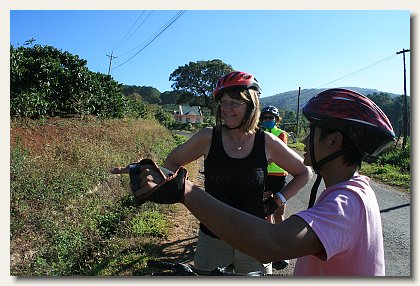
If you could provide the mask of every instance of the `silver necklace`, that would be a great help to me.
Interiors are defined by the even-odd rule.
[[[246,137],[244,138],[242,138],[242,141],[240,138],[239,142],[234,142],[236,141],[232,139],[234,138],[231,139],[236,146],[236,149],[239,151],[241,151],[242,147],[242,145],[246,139]]]
[[[237,149],[239,152],[242,148],[242,146],[241,145],[245,142],[241,142],[237,143]],[[244,138],[242,141],[243,141],[246,139]]]

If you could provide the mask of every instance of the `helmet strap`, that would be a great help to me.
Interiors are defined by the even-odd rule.
[[[319,187],[322,177],[319,173],[313,186],[312,187],[310,195],[310,201],[309,199],[308,209],[312,207],[314,204],[316,197],[317,191]]]
[[[315,127],[312,123],[310,126],[310,138],[309,142],[310,148],[310,152],[312,165],[315,172],[316,173],[318,174],[319,173],[319,169],[317,166],[314,153],[314,139]]]
[[[311,208],[314,204],[316,196],[322,177],[320,173],[321,166],[330,161],[344,154],[349,148],[349,147],[342,149],[341,150],[327,156],[322,159],[318,162],[316,162],[314,152],[314,136],[315,126],[311,123],[310,130],[310,142],[309,140],[310,147],[310,152],[312,165],[314,170],[317,175],[316,181],[315,182],[311,190],[310,198],[308,208]]]

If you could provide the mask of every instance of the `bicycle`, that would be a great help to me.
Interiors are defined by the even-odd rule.
[[[269,274],[265,274],[260,271],[251,272],[243,274],[244,273],[236,273],[228,271],[228,267],[218,267],[212,270],[205,270],[197,269],[190,265],[186,263],[175,262],[175,263],[161,261],[149,260],[147,262],[147,266],[164,270],[160,272],[152,272],[150,276],[246,276],[250,277],[261,276],[281,276],[283,275]]]

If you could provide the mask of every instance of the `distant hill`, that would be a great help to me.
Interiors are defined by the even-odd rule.
[[[297,111],[298,89],[293,91],[289,91],[271,96],[265,97],[260,98],[260,102],[261,108],[265,106],[272,105],[284,110],[288,110]],[[302,89],[300,95],[299,104],[300,110],[308,100],[317,94],[329,88],[324,88],[322,89]],[[379,93],[383,92],[375,89],[364,88],[354,87],[345,87],[355,91],[367,96],[374,93]],[[393,98],[400,96],[400,95],[387,92],[382,93],[387,93]]]

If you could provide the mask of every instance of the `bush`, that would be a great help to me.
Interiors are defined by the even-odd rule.
[[[400,148],[395,148],[393,147],[386,150],[381,154],[380,155],[376,161],[377,164],[384,165],[388,164],[397,167],[402,171],[400,172],[410,172],[410,145],[406,145],[408,146],[404,149]]]
[[[133,118],[142,118],[147,119],[147,118],[151,119],[153,117],[151,112],[147,106],[138,94],[131,94],[133,95],[126,96],[126,105],[125,116]]]
[[[23,46],[16,48],[10,45],[10,53],[11,117],[24,117],[39,118],[45,116],[51,116],[72,114],[85,115],[94,115],[107,118],[112,117],[122,118],[125,108],[124,97],[122,93],[122,86],[115,81],[108,75],[89,71],[87,67],[87,61],[69,53],[57,49],[51,46],[35,45],[31,47]]]

